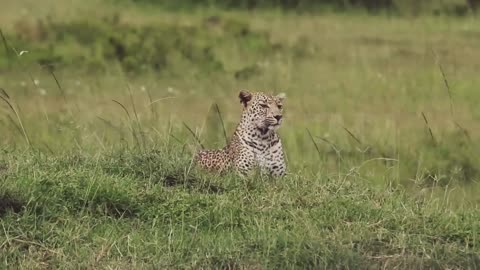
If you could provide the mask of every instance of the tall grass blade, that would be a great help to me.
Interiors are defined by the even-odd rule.
[[[17,119],[19,125],[21,129],[21,133],[22,133],[26,142],[29,148],[31,145],[30,140],[21,118],[18,111],[15,108],[10,101],[9,95],[8,95],[4,89],[2,89],[2,95],[0,95],[0,99],[2,99],[9,107],[15,115]]]
[[[179,144],[184,145],[184,142],[183,142],[175,136],[174,135],[170,133],[169,136],[171,136],[174,140],[178,142]]]
[[[23,62],[19,60],[19,62],[22,67],[26,72],[30,80],[35,87],[37,87],[38,86],[33,77],[27,66],[22,63]],[[17,57],[17,59],[21,59],[19,58],[22,56],[22,52],[18,52],[15,48],[16,47],[11,46],[10,47]],[[7,41],[5,38],[5,43],[4,41],[5,46],[7,46]],[[6,37],[2,37],[4,38]]]
[[[11,66],[12,61],[11,60],[11,56],[9,48],[10,47],[12,51],[16,54],[18,60],[21,56],[21,52],[20,54],[13,46],[9,46],[8,43],[8,42],[1,29],[0,30],[0,34],[2,38],[3,43],[7,54],[9,66]],[[37,87],[37,86],[33,77],[27,67],[22,65],[21,61],[19,61],[23,68],[26,72],[29,78],[34,86]]]
[[[61,94],[65,104],[67,104],[67,100],[65,91],[64,90],[60,84],[58,79],[53,70],[49,69],[48,68],[49,72],[54,79],[57,86],[60,91]]]
[[[108,126],[117,131],[120,133],[122,133],[122,132],[121,128],[115,125],[109,121],[99,116],[96,117]]]
[[[362,142],[349,130],[345,127],[342,128],[360,145],[362,145]]]
[[[341,154],[340,154],[341,152],[335,144],[326,139],[322,137],[317,136],[315,137],[325,142],[331,146],[332,148],[336,153],[339,158],[341,158]]]
[[[424,112],[421,112],[423,118],[425,123],[428,130],[433,143],[436,144],[436,141],[431,128],[430,128],[426,115],[425,116]]]
[[[55,82],[61,94],[64,101],[65,106],[67,106],[68,102],[66,92],[61,85],[59,81],[52,68],[47,68],[48,71],[54,79]],[[75,101],[74,104],[75,108],[78,113],[80,112],[80,109],[77,103]],[[71,110],[69,113],[71,114]]]
[[[174,96],[168,96],[166,97],[160,98],[150,102],[148,105],[149,106],[150,106],[158,102],[163,100],[177,98]]]
[[[2,95],[8,99],[10,99],[10,98],[6,91],[2,88],[0,88],[0,94]]]
[[[467,139],[467,140],[471,141],[471,137],[468,130],[459,124],[458,122],[454,121],[454,123],[462,132]]]
[[[219,108],[218,104],[215,103],[214,105],[218,116],[222,126],[224,138],[225,138],[225,143],[228,144],[228,138],[227,136],[225,127],[222,115]]]
[[[131,120],[131,119],[130,115],[128,111],[124,105],[118,101],[114,100],[111,100],[114,102],[118,104],[123,109],[127,116],[129,121]]]
[[[140,121],[139,120],[136,108],[134,101],[133,96],[130,85],[127,82],[127,87],[129,94],[130,99],[133,111],[137,125],[138,131],[140,135],[143,148],[144,149],[146,149],[145,144],[145,140],[141,125]]]
[[[456,126],[460,129],[468,140],[470,140],[471,139],[469,133],[467,129],[462,126],[455,120],[454,115],[454,108],[452,95],[450,85],[447,78],[443,68],[440,63],[438,65],[443,78],[449,98],[450,109],[450,113],[452,118],[452,120]]]
[[[188,125],[184,122],[183,123],[183,124],[192,135],[196,141],[201,147],[203,149],[205,149],[204,145],[203,145],[198,137]]]
[[[1,28],[0,29],[0,35],[2,39],[3,44],[4,44],[5,51],[7,58],[8,67],[11,67],[11,55],[6,38],[5,37]]]
[[[123,109],[127,116],[129,123],[133,138],[134,138],[135,142],[136,143],[138,147],[140,147],[140,143],[134,128],[132,124],[132,120],[130,116],[130,114],[127,109],[123,104],[118,101],[114,100],[111,100],[120,106]]]
[[[49,153],[53,155],[54,154],[56,153],[49,147],[47,143],[41,143],[41,145],[42,145],[47,149]]]
[[[442,66],[440,65],[442,64],[438,64],[439,68],[443,78],[444,83],[446,87],[447,92],[449,97],[450,108],[450,112],[453,119],[454,114],[453,101],[453,100],[450,88],[449,83]]]
[[[158,113],[155,109],[154,106],[149,106],[150,108],[151,114],[153,117],[155,122],[158,122]],[[149,103],[150,105],[154,103],[149,89],[146,90],[149,101]]]
[[[11,116],[12,115],[8,114],[7,117],[10,123],[11,124],[12,124],[22,137],[23,136],[24,136],[21,128],[15,121]]]
[[[314,139],[314,138],[311,133],[309,129],[308,128],[306,129],[309,136],[318,154],[321,159],[322,156],[320,150],[317,144]]]

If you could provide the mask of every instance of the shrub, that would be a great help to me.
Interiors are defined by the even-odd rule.
[[[162,24],[150,26],[134,26],[120,23],[115,18],[102,21],[83,21],[63,22],[37,21],[32,23],[22,22],[22,27],[17,27],[14,35],[7,36],[8,41],[16,48],[31,52],[21,57],[23,61],[36,62],[43,66],[48,66],[54,68],[60,65],[73,67],[84,66],[93,71],[103,70],[112,63],[119,63],[126,73],[135,73],[146,70],[152,70],[156,72],[174,69],[176,64],[183,63],[189,66],[196,67],[203,72],[222,71],[223,65],[216,55],[216,44],[238,44],[240,48],[254,52],[268,53],[273,46],[270,42],[268,33],[250,29],[249,25],[238,21],[208,18],[203,24],[195,26],[182,26],[174,24]],[[205,27],[218,27],[220,31],[206,31]],[[0,63],[0,68],[8,66],[7,60]],[[1,49],[0,57],[8,53]],[[37,29],[41,29],[45,34],[39,35]]]

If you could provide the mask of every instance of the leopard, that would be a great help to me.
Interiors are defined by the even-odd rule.
[[[233,134],[223,149],[213,149],[201,150],[197,152],[194,158],[194,163],[201,168],[208,171],[222,173],[229,171],[234,171],[243,176],[251,175],[253,171],[257,170],[275,177],[280,177],[286,175],[286,168],[285,155],[280,137],[278,131],[283,121],[283,102],[286,97],[284,93],[276,95],[259,92],[251,92],[247,90],[241,90],[238,96],[242,105],[242,111],[240,120]]]

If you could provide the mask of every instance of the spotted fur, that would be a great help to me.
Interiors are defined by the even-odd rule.
[[[241,91],[239,95],[240,101],[243,105],[243,109],[240,121],[230,141],[223,149],[213,150],[203,150],[197,153],[195,160],[196,164],[205,169],[212,171],[223,172],[227,170],[233,169],[242,174],[246,175],[256,167],[269,173],[274,176],[283,176],[286,172],[286,167],[283,149],[281,141],[276,131],[280,126],[282,122],[283,112],[283,101],[285,97],[283,94],[275,96],[262,93],[251,93],[247,91]]]

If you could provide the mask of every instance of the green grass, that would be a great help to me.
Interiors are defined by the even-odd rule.
[[[38,154],[6,155],[6,170],[2,174],[3,201],[6,193],[19,199],[23,210],[2,215],[2,262],[7,265],[31,268],[41,267],[62,268],[142,268],[146,266],[160,268],[354,268],[445,268],[476,269],[480,266],[478,233],[480,225],[477,212],[464,208],[453,211],[448,208],[448,192],[444,198],[412,197],[403,190],[393,187],[375,190],[364,183],[354,173],[333,175],[319,174],[290,175],[283,179],[242,179],[235,176],[219,177],[201,174],[189,169],[190,160],[181,155],[178,148],[161,147],[144,153],[124,151],[90,155],[73,154],[55,157]]]
[[[30,53],[8,59],[2,45],[0,52],[0,134],[0,260],[6,268],[117,268],[238,268],[255,269],[276,268],[403,269],[480,269],[479,156],[480,126],[478,60],[479,24],[474,18],[428,17],[408,18],[343,14],[301,15],[264,11],[258,12],[205,10],[177,12],[91,0],[64,2],[50,1],[6,1],[0,10],[0,24],[10,47]],[[237,96],[240,89],[286,92],[284,124],[280,130],[288,161],[289,176],[274,180],[260,175],[245,180],[234,175],[217,176],[198,171],[190,162],[197,145],[186,127],[191,128],[207,147],[221,147],[225,140],[214,103],[218,105],[229,136],[238,120],[241,108]],[[108,37],[119,38],[129,57],[110,59]],[[54,58],[54,75],[37,63]],[[38,25],[55,32],[39,39]],[[99,15],[86,26],[84,18],[95,11]],[[162,68],[157,68],[150,58],[162,57]],[[148,62],[142,69],[136,61]],[[88,36],[89,42],[78,42]]]

